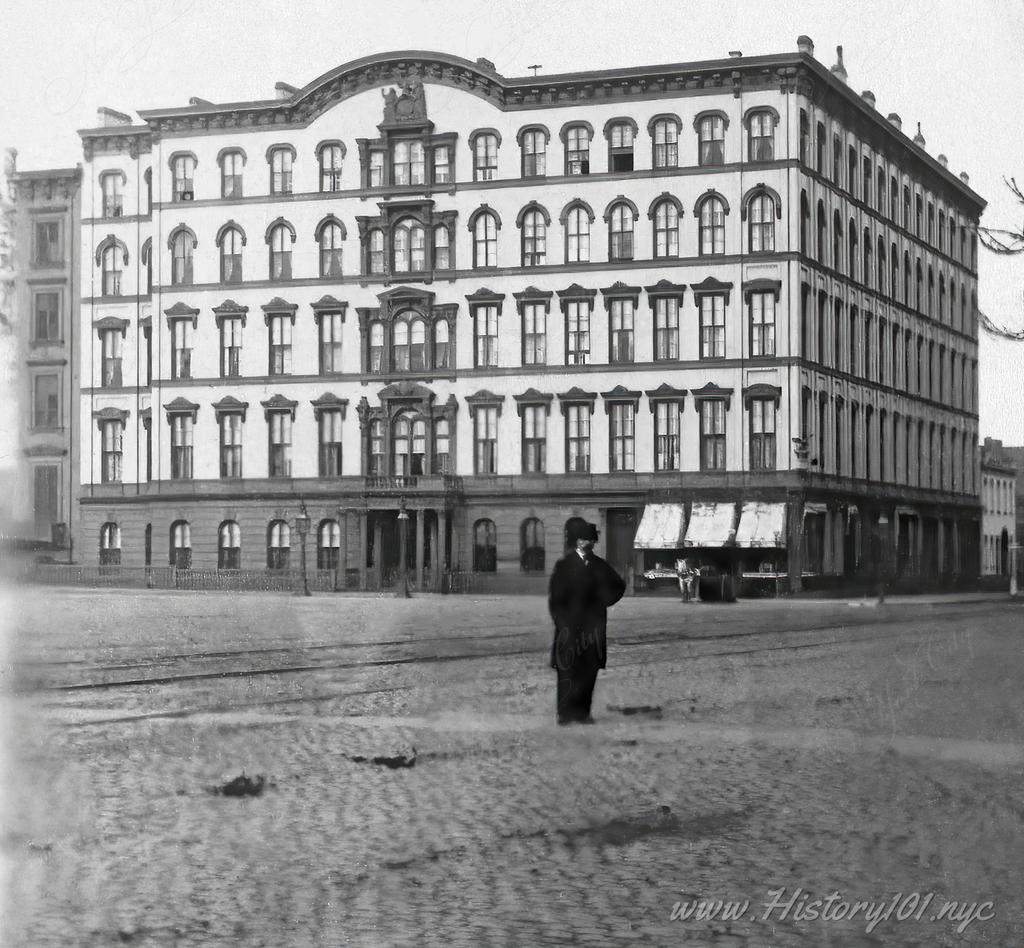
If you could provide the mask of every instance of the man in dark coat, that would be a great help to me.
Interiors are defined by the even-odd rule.
[[[555,566],[549,583],[549,610],[556,626],[551,654],[551,666],[557,671],[557,716],[559,724],[592,723],[591,702],[598,671],[606,666],[606,632],[607,608],[619,601],[625,591],[625,582],[608,563],[592,552],[599,535],[595,526],[581,518],[572,518],[567,525],[568,552]]]

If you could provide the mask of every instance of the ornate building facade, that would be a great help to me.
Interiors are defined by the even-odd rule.
[[[11,373],[15,401],[14,474],[5,507],[9,521],[3,528],[8,537],[19,545],[73,555],[71,530],[78,511],[78,359],[77,345],[80,310],[78,243],[80,232],[80,168],[18,171],[14,150],[5,155],[6,200],[10,242],[4,263],[6,303],[2,306],[9,323],[11,363],[6,367]]]
[[[444,568],[541,578],[562,550],[564,522],[576,513],[600,524],[608,559],[636,577],[684,549],[725,571],[784,574],[792,588],[858,574],[879,531],[901,572],[931,576],[972,571],[978,538],[975,226],[985,203],[961,179],[847,84],[842,64],[825,69],[803,36],[795,53],[509,80],[486,61],[423,53],[382,53],[340,67],[298,90],[281,83],[275,100],[144,111],[141,125],[106,109],[103,127],[82,131],[85,159],[81,318],[83,543],[100,562],[252,569],[297,565],[296,516],[312,519],[310,561],[351,585],[388,581],[404,548],[414,585],[436,585]]]
[[[1011,449],[1006,450],[1000,440],[986,437],[981,447],[980,464],[980,480],[982,507],[981,537],[982,549],[981,574],[989,575],[1009,576],[1014,566],[1014,547],[1018,541],[1017,526],[1017,471]]]

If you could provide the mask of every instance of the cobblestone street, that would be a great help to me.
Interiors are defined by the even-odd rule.
[[[625,599],[609,613],[609,667],[597,680],[594,727],[554,725],[554,675],[546,663],[551,625],[542,598],[412,598],[21,590],[10,595],[3,670],[6,747],[2,836],[5,896],[0,941],[10,946],[382,946],[703,945],[759,947],[1024,945],[1024,784],[1024,608],[1004,599],[754,602],[684,606],[672,599]],[[872,925],[862,917],[827,920],[798,911],[835,892],[843,902],[885,902],[918,893]],[[270,781],[260,797],[232,798],[208,790],[244,772]],[[737,919],[682,917],[703,899],[748,902]]]

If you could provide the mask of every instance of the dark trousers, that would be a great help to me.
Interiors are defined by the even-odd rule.
[[[576,663],[569,669],[557,669],[557,714],[559,722],[575,722],[582,721],[590,717],[593,692],[598,672],[597,662],[580,662]]]

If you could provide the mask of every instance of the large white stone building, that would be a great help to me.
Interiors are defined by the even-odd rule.
[[[803,36],[794,53],[511,79],[488,63],[432,53],[382,53],[341,66],[298,90],[280,82],[276,100],[145,110],[141,124],[104,109],[102,127],[85,130],[82,241],[82,546],[101,562],[257,569],[297,565],[295,520],[304,510],[312,520],[310,565],[340,571],[339,582],[385,583],[397,564],[403,523],[414,583],[437,583],[442,567],[517,577],[542,576],[562,550],[564,522],[575,513],[600,523],[609,560],[636,576],[681,548],[721,569],[786,573],[791,587],[866,572],[872,536],[902,573],[934,577],[972,571],[978,537],[975,228],[984,203],[946,164],[847,86],[842,65],[824,68]]]
[[[1010,576],[1013,566],[1013,549],[1017,541],[1016,533],[1017,473],[1013,458],[1004,448],[1001,440],[985,438],[981,448],[980,465],[980,478],[982,509],[981,535],[982,551],[981,574],[988,575]]]

